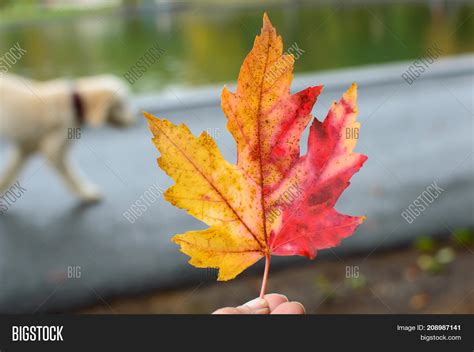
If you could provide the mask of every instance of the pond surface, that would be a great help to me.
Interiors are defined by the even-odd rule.
[[[137,92],[161,90],[169,86],[192,86],[220,82],[235,81],[241,64],[261,26],[263,7],[239,8],[217,5],[213,7],[189,8],[179,11],[149,10],[132,15],[118,12],[102,15],[78,15],[73,18],[0,25],[0,52],[4,53],[18,41],[28,52],[13,68],[14,72],[39,79],[46,79],[61,76],[73,77],[107,72],[123,76],[146,51],[158,44],[165,52],[132,87]],[[315,71],[417,58],[435,46],[444,56],[474,51],[472,36],[474,29],[474,5],[460,4],[433,6],[424,3],[412,4],[398,4],[343,6],[332,5],[271,7],[267,9],[273,23],[283,35],[286,49],[296,46],[304,51],[296,63],[295,72]]]

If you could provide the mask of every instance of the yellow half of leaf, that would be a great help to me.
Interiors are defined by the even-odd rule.
[[[266,250],[266,246],[262,220],[262,210],[260,200],[260,186],[255,183],[244,172],[228,162],[223,158],[214,141],[207,133],[203,132],[197,139],[184,124],[177,126],[166,120],[157,118],[145,112],[151,130],[154,136],[153,142],[162,155],[158,158],[158,165],[177,183],[166,191],[164,195],[166,200],[209,225],[209,229],[201,231],[193,231],[173,237],[173,241],[181,245],[181,250],[191,256],[190,264],[200,267],[212,267],[219,268],[219,280],[228,280],[233,278],[263,256]]]

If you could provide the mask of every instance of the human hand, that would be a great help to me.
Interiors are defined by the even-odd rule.
[[[300,302],[290,302],[286,296],[274,293],[265,295],[263,299],[259,298],[254,299],[238,307],[227,307],[216,310],[213,314],[305,314],[305,308]]]

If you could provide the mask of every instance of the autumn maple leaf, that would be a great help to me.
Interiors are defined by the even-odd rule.
[[[253,48],[245,59],[240,71],[236,92],[232,94],[225,86],[222,95],[222,108],[228,119],[227,126],[237,143],[237,166],[224,160],[213,139],[204,131],[197,139],[184,124],[177,126],[168,121],[145,114],[154,137],[153,141],[161,154],[157,164],[177,182],[164,193],[165,199],[207,224],[210,228],[175,235],[172,240],[181,246],[181,251],[190,256],[190,264],[199,267],[219,268],[218,280],[230,280],[262,258],[267,258],[260,296],[264,295],[271,255],[303,255],[314,259],[317,250],[337,246],[343,238],[350,236],[366,218],[341,214],[334,209],[337,200],[347,186],[352,175],[359,170],[367,156],[353,152],[360,125],[357,121],[357,88],[354,83],[338,102],[334,102],[326,118],[322,123],[310,114],[323,86],[310,87],[296,94],[290,94],[294,58],[283,53],[283,42],[265,13],[261,34],[256,37]],[[300,136],[312,118],[306,154],[300,157]]]

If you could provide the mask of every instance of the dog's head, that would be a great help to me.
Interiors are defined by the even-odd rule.
[[[102,75],[98,76],[81,78],[77,81],[76,88],[79,95],[83,102],[84,108],[84,117],[86,122],[93,127],[101,126],[105,123],[109,123],[116,126],[127,126],[136,122],[136,116],[133,111],[130,103],[129,94],[129,89],[125,82],[116,76],[110,75]]]

